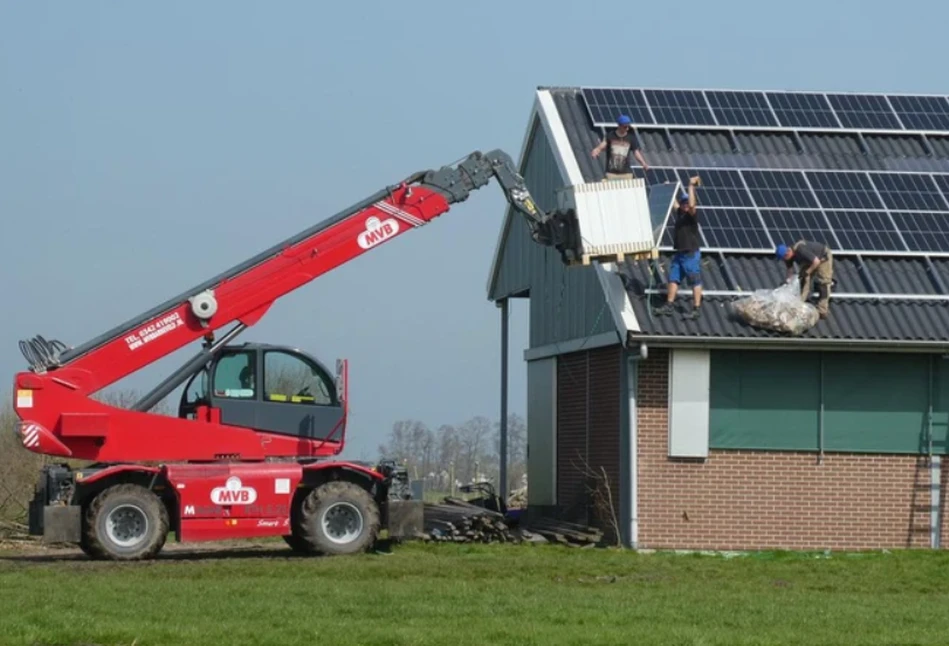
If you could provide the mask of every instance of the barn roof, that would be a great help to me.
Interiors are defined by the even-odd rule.
[[[559,87],[538,89],[535,111],[554,140],[553,151],[566,184],[601,181],[605,162],[589,154],[619,112],[630,115],[648,163],[647,186],[702,174],[699,205],[704,238],[703,268],[706,296],[699,321],[653,316],[649,305],[660,299],[672,252],[665,232],[658,261],[640,261],[596,267],[609,275],[601,280],[622,335],[635,344],[637,339],[708,344],[717,342],[817,344],[928,345],[949,343],[949,98],[930,96]],[[835,280],[830,317],[800,337],[792,338],[747,326],[732,316],[728,303],[755,290],[773,288],[783,280],[783,271],[772,251],[777,241],[792,242],[796,236],[823,237],[834,250]],[[679,300],[685,311],[691,307],[689,289],[684,285]]]

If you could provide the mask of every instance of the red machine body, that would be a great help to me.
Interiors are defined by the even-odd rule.
[[[391,522],[392,509],[408,497],[404,472],[390,461],[371,467],[351,462],[318,460],[339,454],[344,445],[348,394],[348,365],[338,361],[334,380],[319,361],[293,348],[255,344],[229,345],[236,334],[257,323],[277,299],[411,229],[427,224],[493,178],[499,181],[511,206],[527,218],[536,242],[558,248],[566,262],[570,253],[570,213],[545,214],[537,208],[509,157],[499,150],[486,154],[474,153],[458,166],[418,173],[239,265],[74,349],[39,336],[19,344],[32,369],[15,375],[14,402],[23,447],[36,453],[94,462],[81,469],[55,464],[44,469],[30,513],[30,531],[52,540],[79,542],[90,555],[114,558],[144,558],[158,553],[168,530],[175,530],[179,541],[283,535],[294,549],[334,553],[367,546],[381,525],[399,534]],[[98,391],[195,341],[203,341],[202,350],[130,409],[109,405],[91,397]],[[307,386],[278,388],[267,366],[278,359],[294,362]],[[177,417],[151,413],[149,409],[187,381]],[[352,540],[339,542],[326,525],[329,512],[351,514],[338,531]]]

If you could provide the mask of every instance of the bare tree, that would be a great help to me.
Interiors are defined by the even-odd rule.
[[[571,464],[585,477],[587,491],[590,496],[590,502],[595,519],[601,524],[606,526],[612,533],[615,546],[622,547],[622,539],[617,511],[618,500],[614,497],[613,486],[604,466],[594,467],[577,451],[578,461]]]

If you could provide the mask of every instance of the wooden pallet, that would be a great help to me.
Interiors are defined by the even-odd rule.
[[[658,258],[659,254],[657,249],[653,249],[648,251],[627,253],[605,254],[583,254],[579,260],[572,260],[569,265],[576,266],[587,266],[591,264],[595,261],[606,263],[611,262],[621,263],[628,261],[649,260]]]

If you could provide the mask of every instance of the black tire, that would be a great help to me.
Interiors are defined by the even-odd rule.
[[[305,553],[310,553],[311,551],[308,544],[303,539],[298,536],[292,534],[283,536],[283,538],[288,545],[294,552]]]
[[[326,482],[315,488],[302,500],[297,516],[298,520],[293,532],[311,553],[326,555],[343,555],[364,552],[373,546],[378,536],[380,527],[380,513],[377,505],[367,490],[354,483],[342,481]],[[324,520],[328,520],[331,526],[324,528]]]
[[[85,552],[94,558],[129,561],[153,558],[162,548],[169,532],[169,517],[167,509],[158,496],[143,486],[131,484],[119,484],[103,490],[88,505],[83,518],[82,547]]]

